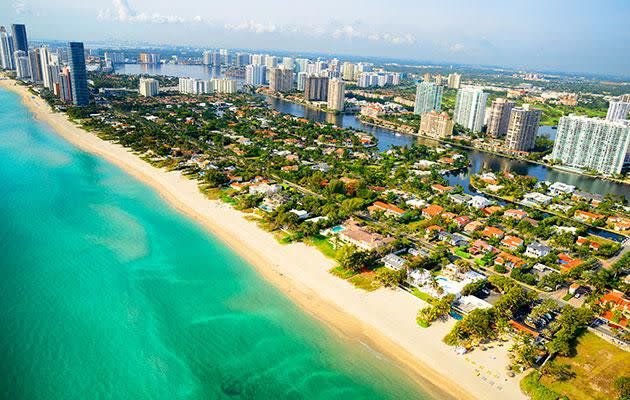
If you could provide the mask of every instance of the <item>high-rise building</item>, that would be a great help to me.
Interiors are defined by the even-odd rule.
[[[441,109],[442,91],[442,87],[433,83],[427,82],[419,82],[417,85],[414,109],[414,114],[420,115],[429,112],[433,110],[440,111]]]
[[[212,51],[207,50],[203,52],[202,57],[202,63],[207,66],[212,64]]]
[[[124,53],[120,52],[105,51],[104,56],[105,60],[110,62],[112,64],[121,64],[125,62],[125,57]]]
[[[565,165],[584,169],[593,170],[609,175],[621,173],[626,155],[630,150],[630,121],[624,120],[612,121],[571,114],[560,118],[558,125],[557,132],[551,157]]]
[[[326,77],[321,77],[314,75],[310,75],[306,77],[304,92],[304,98],[309,101],[327,101],[328,97],[328,82],[330,80]]]
[[[282,65],[285,69],[293,71],[295,63],[293,58],[291,57],[283,57],[282,61]]]
[[[532,108],[529,104],[522,105],[524,106],[512,108],[510,115],[506,137],[506,147],[512,150],[519,151],[529,151],[534,148],[535,140],[538,130],[542,111],[537,109]]]
[[[23,51],[19,50],[14,52],[14,56],[13,57],[15,65],[16,71],[16,77],[19,79],[26,79],[30,78],[30,68],[29,59],[27,53]]]
[[[40,57],[38,48],[28,51],[28,53],[30,76],[32,81],[37,83],[42,82],[42,70]]]
[[[269,82],[269,90],[276,92],[289,92],[293,90],[293,69],[277,68],[270,68],[267,72],[267,78]]]
[[[52,90],[53,88],[53,84],[52,80],[49,65],[50,67],[50,59],[48,47],[42,46],[39,51],[41,70],[42,68],[42,78],[44,86],[45,87]]]
[[[625,94],[620,97],[619,101],[627,103],[630,103],[630,94]]]
[[[261,54],[253,54],[251,57],[251,64],[256,65],[266,65],[265,61],[265,56]]]
[[[65,102],[72,102],[71,76],[69,68],[65,67],[59,74],[59,91],[58,89],[60,99]]]
[[[231,59],[231,55],[228,49],[221,49],[219,50],[220,60],[220,64],[223,65],[231,65],[232,61]]]
[[[70,42],[68,45],[68,51],[70,72],[73,104],[80,106],[83,106],[89,104],[89,94],[87,82],[87,75],[85,61],[84,47],[82,42]]]
[[[425,73],[424,72],[422,81],[428,83],[432,81],[432,75],[429,73]]]
[[[21,24],[12,24],[12,34],[14,45],[14,51],[20,50],[28,53],[28,43],[26,29],[25,25]]]
[[[257,86],[264,84],[266,77],[266,65],[256,65],[252,64],[245,67],[245,82],[250,85]]]
[[[268,69],[275,68],[277,67],[277,58],[276,56],[266,55],[265,58],[265,65],[266,65]]]
[[[159,91],[159,84],[158,80],[151,78],[140,78],[139,83],[139,94],[146,97],[150,97],[158,95]]]
[[[347,81],[351,81],[354,80],[355,76],[355,65],[352,63],[348,62],[344,62],[342,68],[342,78]]]
[[[498,98],[493,101],[489,110],[489,114],[487,124],[487,133],[496,138],[502,137],[506,135],[510,118],[510,113],[515,104],[514,102],[509,101],[504,98]]]
[[[300,91],[305,91],[306,79],[308,75],[308,74],[306,71],[302,71],[297,73],[297,90]]]
[[[485,111],[488,94],[477,88],[461,88],[457,93],[454,114],[454,122],[474,132],[480,132],[484,123]]]
[[[4,26],[0,26],[0,67],[6,70],[11,70],[15,69],[14,56],[14,46],[12,38],[6,30]]]
[[[457,73],[452,73],[448,75],[448,85],[447,83],[448,88],[455,89],[459,89],[461,84],[461,75]]]
[[[328,88],[328,96],[327,105],[328,109],[339,111],[343,111],[345,104],[345,84],[341,79],[334,78],[329,81]]]
[[[619,120],[623,120],[627,119],[628,115],[630,112],[630,102],[616,101],[610,101],[608,110],[606,120],[612,121]]]
[[[309,59],[302,58],[298,58],[295,60],[296,68],[296,72],[307,72],[310,61]]]
[[[439,86],[442,86],[444,82],[444,77],[440,74],[439,74],[435,76],[435,84]]]
[[[237,81],[233,79],[222,78],[218,79],[218,78],[211,79],[212,91],[216,93],[231,94],[236,93],[238,89]]]
[[[453,121],[449,118],[448,114],[444,112],[442,113],[433,110],[427,113],[422,114],[420,123],[419,134],[439,139],[449,137],[452,135],[454,125]]]
[[[236,53],[235,56],[235,63],[236,67],[244,67],[250,64],[250,58],[251,58],[249,53]]]

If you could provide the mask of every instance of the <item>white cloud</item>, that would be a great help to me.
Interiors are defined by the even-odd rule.
[[[156,23],[160,24],[167,23],[177,23],[196,22],[198,23],[205,22],[201,16],[195,16],[191,18],[187,18],[173,15],[164,15],[157,13],[138,13],[131,8],[126,0],[113,0],[112,3],[113,9],[107,9],[99,11],[97,18],[100,20],[113,20],[121,22],[134,23],[134,22],[145,23]]]
[[[283,29],[274,24],[264,24],[251,20],[236,24],[231,24],[227,23],[223,26],[226,30],[235,31],[239,31],[257,33],[270,33],[278,31]]]
[[[449,51],[454,53],[461,52],[463,49],[464,51],[464,45],[460,43],[456,43],[449,45],[448,48]]]

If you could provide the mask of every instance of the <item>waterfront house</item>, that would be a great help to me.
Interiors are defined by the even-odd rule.
[[[443,207],[437,205],[432,204],[422,210],[422,216],[426,218],[432,218],[438,216],[444,211]]]
[[[453,303],[452,307],[454,311],[462,315],[466,315],[476,309],[488,309],[492,307],[492,305],[486,301],[478,298],[478,297],[470,295],[462,296]]]
[[[536,192],[526,193],[523,197],[523,204],[530,206],[535,207],[545,206],[551,203],[552,197]]]
[[[577,210],[576,210],[573,218],[582,222],[589,223],[595,222],[598,220],[605,218],[605,216],[601,214],[592,213],[587,211]]]
[[[249,186],[249,194],[256,195],[260,194],[265,195],[270,195],[278,192],[283,188],[279,184],[257,183],[258,184],[253,184]]]
[[[485,197],[476,195],[478,196],[473,196],[469,202],[468,203],[470,206],[475,208],[480,209],[490,206],[492,203],[490,200]]]
[[[381,260],[385,266],[385,267],[389,268],[393,270],[401,270],[405,267],[406,263],[405,259],[393,253],[388,253],[390,254],[385,255]]]
[[[455,193],[457,194],[450,194],[449,197],[454,203],[459,204],[467,204],[472,198],[472,196],[465,194],[461,194]]]
[[[587,203],[591,203],[592,205],[597,206],[605,199],[602,195],[579,191],[575,191],[572,195],[571,199],[575,201],[582,201]]]
[[[491,226],[487,226],[482,232],[483,235],[487,237],[498,239],[502,239],[504,237],[504,233],[501,229]]]
[[[420,288],[431,285],[433,278],[431,274],[428,270],[424,269],[415,269],[409,271],[407,281],[413,286]]]
[[[297,216],[299,220],[303,220],[307,219],[310,215],[307,211],[303,210],[292,209],[288,212],[295,214]]]
[[[368,251],[382,248],[395,240],[393,237],[386,237],[378,233],[372,232],[369,231],[352,220],[344,222],[344,229],[337,233],[338,238],[343,242],[354,245],[360,249]]]
[[[489,216],[499,212],[502,210],[502,207],[498,205],[494,205],[492,206],[486,207],[482,209],[484,215]]]
[[[558,262],[560,266],[561,270],[561,272],[566,273],[570,271],[574,268],[578,266],[584,262],[580,259],[574,258],[565,253],[561,253],[558,257]]]
[[[612,228],[616,231],[622,232],[623,231],[630,230],[630,218],[626,218],[622,216],[616,215],[617,216],[612,216],[607,219],[607,223],[612,226]]]
[[[600,243],[590,240],[585,237],[579,236],[577,240],[576,239],[576,244],[579,246],[588,246],[591,250],[595,251],[598,251],[600,247]]]
[[[548,188],[548,193],[549,191],[550,195],[555,197],[556,196],[572,194],[575,190],[576,186],[566,184],[561,182],[555,182]]]
[[[532,243],[528,245],[524,254],[526,256],[532,258],[537,258],[544,257],[550,253],[551,252],[551,248],[547,246],[541,244],[537,242],[532,242]]]
[[[520,221],[529,215],[525,211],[517,209],[509,209],[504,212],[504,216],[507,217],[515,219]]]
[[[451,186],[444,186],[440,184],[433,184],[431,187],[434,191],[441,194],[450,192],[455,189]]]

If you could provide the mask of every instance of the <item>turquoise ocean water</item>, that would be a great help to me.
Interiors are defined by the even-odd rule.
[[[392,399],[429,398],[387,361],[362,345],[342,340],[297,308],[228,248],[162,201],[152,190],[107,162],[73,147],[34,119],[15,94],[0,89],[0,399]]]

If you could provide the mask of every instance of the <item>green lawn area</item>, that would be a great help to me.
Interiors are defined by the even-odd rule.
[[[330,270],[330,273],[342,279],[348,279],[352,277],[357,274],[353,271],[345,268],[339,265]]]
[[[317,235],[317,236],[306,239],[305,242],[306,243],[313,246],[317,248],[327,257],[334,259],[336,258],[336,250],[327,238],[323,236]]]
[[[431,296],[426,293],[422,292],[417,288],[413,287],[411,292],[413,295],[428,303],[428,304],[432,304],[432,303],[435,299]]]
[[[374,271],[366,271],[353,276],[348,281],[352,283],[355,286],[361,289],[368,291],[372,291],[377,289],[382,285],[375,279],[375,275]]]
[[[523,392],[527,394],[532,400],[556,400],[561,397],[559,394],[548,388],[539,382],[540,374],[538,371],[533,371],[523,378],[520,383],[520,386]]]
[[[630,364],[630,354],[605,341],[594,334],[587,332],[579,338],[575,357],[557,357],[553,362],[561,364],[569,364],[576,376],[566,381],[554,381],[546,376],[541,378],[538,384],[561,396],[565,396],[573,400],[602,399],[617,399],[618,395],[614,388],[614,381],[618,376],[629,375],[628,368]],[[529,385],[536,387],[532,382],[528,382],[526,376],[521,383],[522,387]],[[532,397],[536,399],[554,399],[554,397]]]

